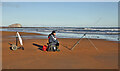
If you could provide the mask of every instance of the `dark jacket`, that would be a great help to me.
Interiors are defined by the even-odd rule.
[[[55,35],[51,34],[48,35],[49,43],[51,44],[55,44],[59,43]]]

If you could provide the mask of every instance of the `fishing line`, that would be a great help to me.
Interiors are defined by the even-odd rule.
[[[94,25],[98,24],[102,18],[100,16],[99,18],[95,23]]]

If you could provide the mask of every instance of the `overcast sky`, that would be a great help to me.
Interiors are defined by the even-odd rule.
[[[117,27],[118,25],[118,3],[116,2],[3,2],[2,5],[2,24],[3,26],[7,26],[11,24],[18,23],[19,23],[26,27],[104,27],[110,26],[108,27]]]

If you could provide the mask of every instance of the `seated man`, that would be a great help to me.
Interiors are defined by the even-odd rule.
[[[60,51],[58,50],[59,44],[59,43],[56,37],[56,32],[54,31],[52,31],[52,33],[48,35],[49,42],[49,46],[48,51],[51,50],[56,51]]]

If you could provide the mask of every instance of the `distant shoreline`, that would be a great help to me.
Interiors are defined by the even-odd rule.
[[[0,27],[1,28],[74,28],[72,27]],[[120,27],[73,27],[76,28],[82,28],[80,29],[89,28],[93,28],[104,29],[104,28],[107,29],[108,28],[109,29],[116,28],[120,29]]]

